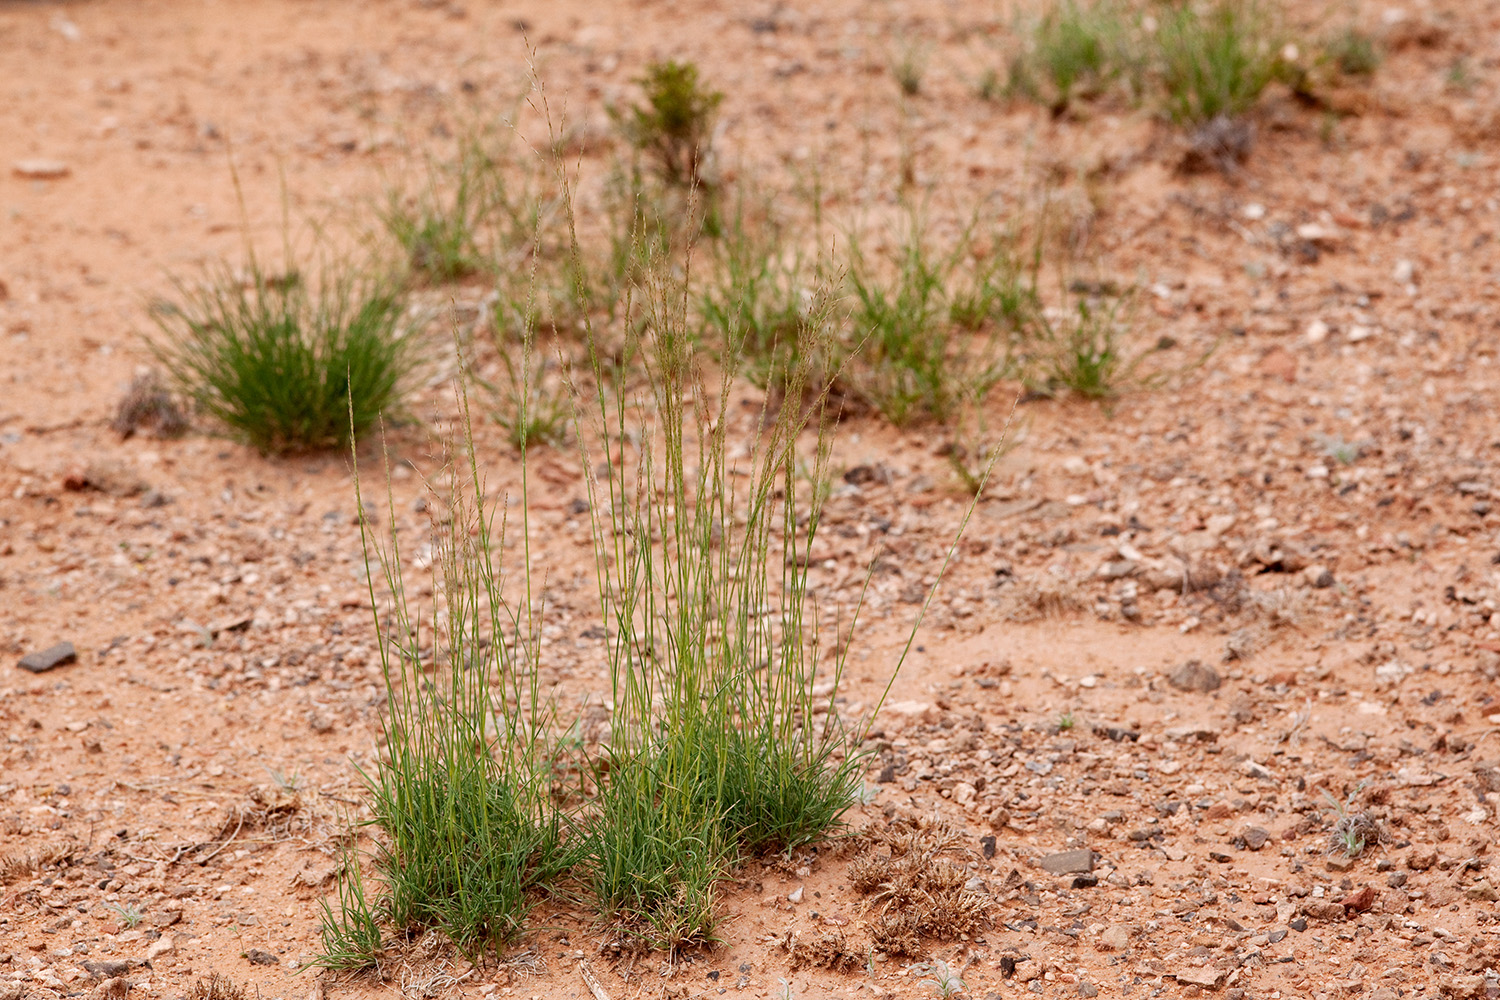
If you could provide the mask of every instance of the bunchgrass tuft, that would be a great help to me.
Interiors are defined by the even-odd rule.
[[[1168,116],[1179,125],[1200,126],[1221,117],[1234,118],[1249,112],[1279,71],[1279,53],[1275,35],[1276,27],[1269,8],[1257,0],[1214,0],[1206,5],[1185,2],[1163,12],[1156,34],[1158,63]]]
[[[553,795],[552,706],[542,695],[537,675],[540,606],[528,562],[520,608],[505,600],[500,569],[506,537],[504,520],[495,528],[470,438],[450,467],[436,562],[435,603],[425,633],[406,595],[395,526],[385,547],[376,547],[362,518],[366,551],[377,557],[392,609],[379,619],[381,660],[389,702],[384,754],[374,772],[366,775],[376,825],[385,833],[375,861],[385,888],[378,907],[401,930],[439,928],[471,958],[497,951],[517,935],[534,900],[577,862],[580,846],[564,842],[566,821]],[[355,905],[348,932],[359,940],[362,908]],[[466,395],[461,409],[466,426],[471,426]],[[380,604],[371,575],[371,604]],[[418,645],[424,633],[432,645]]]
[[[1091,98],[1103,92],[1132,62],[1129,23],[1120,5],[1112,0],[1059,0],[1045,9],[1029,31],[1030,46],[1011,60],[1007,89],[1013,94],[1045,104],[1057,115],[1067,110],[1075,100]]]
[[[501,195],[497,165],[479,142],[465,142],[456,163],[448,167],[428,166],[426,184],[414,195],[393,189],[379,218],[401,250],[412,273],[422,280],[437,283],[460,280],[483,271],[491,262],[482,245],[481,232],[489,223]]]
[[[164,337],[152,346],[180,393],[234,434],[266,454],[339,447],[365,432],[381,415],[400,405],[404,380],[417,361],[414,342],[403,324],[404,298],[392,285],[344,263],[331,264],[313,279],[294,269],[283,275],[268,274],[252,258],[248,273],[242,276],[223,265],[198,286],[178,282],[179,301],[154,303],[151,313]]]
[[[718,383],[707,385],[695,340],[685,334],[689,314],[686,291],[659,269],[643,289],[640,355],[647,369],[643,397],[599,391],[597,429],[610,453],[627,455],[591,496],[601,600],[611,633],[610,668],[616,716],[595,822],[591,881],[602,911],[666,947],[710,942],[718,919],[716,885],[744,853],[794,847],[824,835],[853,802],[860,774],[858,749],[826,698],[812,694],[820,675],[836,689],[843,662],[822,657],[805,556],[819,522],[822,501],[799,488],[797,438],[819,409],[786,405],[751,439],[749,455],[731,460],[729,433],[736,354],[725,358]],[[784,372],[786,398],[805,398],[809,368],[804,360]],[[652,414],[649,425],[630,426],[627,410]],[[604,387],[609,373],[596,361],[596,379]],[[813,462],[826,462],[826,437]]]

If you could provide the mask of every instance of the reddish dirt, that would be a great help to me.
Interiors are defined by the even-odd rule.
[[[723,947],[682,961],[616,959],[582,914],[548,912],[508,965],[482,968],[413,947],[382,983],[306,973],[340,835],[363,808],[354,764],[372,762],[382,703],[348,461],[336,456],[271,460],[199,430],[179,440],[121,439],[108,425],[145,352],[146,304],[199,264],[278,244],[283,208],[356,233],[402,159],[400,140],[419,135],[462,95],[499,109],[525,91],[529,42],[556,111],[566,108],[586,173],[610,155],[606,111],[652,58],[691,57],[725,94],[720,142],[725,176],[772,186],[819,175],[840,218],[892,216],[902,169],[941,206],[1027,205],[1046,187],[1103,273],[1145,286],[1141,337],[1172,336],[1184,362],[1215,346],[1208,361],[1167,390],[1128,394],[1110,409],[1068,400],[1023,403],[1024,438],[1003,460],[875,733],[870,799],[853,824],[939,818],[962,832],[960,848],[990,906],[986,930],[928,947],[962,974],[969,996],[1493,996],[1500,992],[1494,795],[1500,791],[1500,538],[1495,527],[1497,259],[1500,19],[1486,4],[1330,5],[1325,17],[1298,10],[1311,34],[1350,15],[1386,41],[1386,64],[1323,111],[1268,95],[1251,159],[1235,177],[1178,175],[1181,142],[1143,111],[1104,108],[1073,119],[973,96],[1008,21],[986,4],[434,3],[265,0],[260,3],[23,3],[1,7],[0,323],[6,392],[0,400],[0,650],[0,858],[37,860],[0,884],[0,1000],[77,996],[97,988],[87,963],[125,961],[130,997],[178,997],[217,971],[269,998],[308,994],[585,997],[581,956],[610,996],[928,996],[930,973],[892,956],[843,974],[792,964],[793,943],[842,932],[862,954],[873,909],[848,884],[853,847],[749,866],[727,890]],[[872,703],[964,509],[933,430],[902,434],[864,418],[842,427],[835,467],[878,471],[836,490],[819,548],[818,587],[849,597],[881,552],[849,701]],[[586,526],[568,511],[583,485],[562,459],[546,470],[535,522],[551,577],[558,678],[597,691]],[[454,420],[451,385],[435,377],[413,403],[421,423],[394,431],[394,505],[378,504],[381,523],[424,532],[415,502]],[[902,103],[888,65],[914,39],[929,52],[922,95]],[[1365,851],[1349,862],[1330,840],[1342,808],[1375,824]],[[78,662],[32,676],[13,661],[64,640],[77,645]],[[478,445],[493,483],[510,488],[516,463],[490,428]],[[1090,877],[1048,872],[1042,859],[1074,848],[1094,851]],[[66,177],[23,177],[13,162],[60,160]],[[546,127],[526,113],[520,131],[543,140]]]

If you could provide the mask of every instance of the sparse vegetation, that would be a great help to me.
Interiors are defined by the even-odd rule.
[[[429,165],[425,185],[414,195],[395,190],[390,193],[380,220],[400,247],[411,270],[422,279],[434,282],[458,281],[484,270],[491,263],[481,244],[480,233],[497,207],[499,179],[497,165],[479,142],[465,142],[456,163],[447,169]]]
[[[926,967],[931,978],[922,981],[922,985],[929,987],[941,1000],[948,1000],[966,991],[967,987],[958,971],[951,968],[947,962],[941,959],[936,959]]]
[[[179,302],[155,302],[151,313],[164,337],[152,346],[180,393],[238,437],[266,454],[340,447],[400,404],[404,380],[417,361],[414,341],[403,325],[405,300],[392,285],[348,262],[333,262],[311,277],[294,268],[280,275],[268,273],[252,258],[243,276],[222,265],[200,284],[178,283]]]

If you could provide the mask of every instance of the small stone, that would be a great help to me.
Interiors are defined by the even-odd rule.
[[[1429,845],[1414,845],[1407,854],[1407,867],[1415,871],[1424,871],[1436,865],[1438,860],[1438,853],[1436,847]]]
[[[1367,885],[1350,893],[1340,900],[1340,904],[1346,911],[1357,912],[1365,912],[1371,909],[1377,896],[1377,890]]]
[[[1098,996],[1098,988],[1090,982],[1085,981],[1080,983],[1078,989],[1078,995],[1081,997],[1090,998]]]
[[[1051,854],[1041,859],[1040,865],[1048,872],[1056,875],[1092,872],[1096,855],[1091,849],[1081,849]]]
[[[1393,268],[1392,277],[1395,283],[1403,288],[1413,283],[1416,275],[1416,267],[1410,259],[1400,259]]]
[[[1101,578],[1108,581],[1121,579],[1129,576],[1137,570],[1138,564],[1132,560],[1122,559],[1103,563],[1100,567],[1097,575]]]
[[[1305,333],[1305,339],[1310,344],[1320,344],[1327,340],[1330,330],[1327,323],[1319,319],[1315,319],[1308,324]]]
[[[1217,690],[1221,685],[1222,681],[1218,673],[1212,667],[1206,666],[1197,660],[1188,660],[1169,675],[1168,681],[1174,687],[1180,690],[1207,693]]]
[[[983,857],[987,860],[994,858],[996,851],[996,837],[993,835],[985,835],[980,838],[981,850]]]
[[[1386,876],[1386,881],[1387,885],[1393,888],[1399,888],[1405,885],[1408,879],[1408,874],[1405,872],[1394,872]]]
[[[1335,580],[1332,574],[1325,566],[1314,564],[1305,568],[1302,574],[1304,581],[1310,586],[1317,589],[1325,589],[1334,585]]]
[[[800,904],[804,896],[804,887],[800,886],[795,890],[787,895],[788,902],[795,904]]]
[[[1129,948],[1131,936],[1129,931],[1126,927],[1119,925],[1111,925],[1103,930],[1099,935],[1097,946],[1101,950],[1123,952]]]
[[[1289,932],[1287,927],[1277,927],[1267,931],[1267,939],[1269,944],[1275,944],[1285,939]]]
[[[1225,971],[1203,967],[1183,970],[1174,974],[1180,985],[1191,985],[1209,989],[1216,989],[1220,984],[1227,974]]]
[[[175,948],[175,941],[171,935],[164,935],[148,947],[146,954],[147,961],[151,961],[174,952]]]
[[[151,923],[158,928],[162,928],[174,925],[182,920],[182,909],[164,909],[153,912],[150,919]]]
[[[90,994],[91,1000],[124,1000],[130,988],[130,984],[124,977],[114,977],[101,982]]]
[[[1487,902],[1494,902],[1500,899],[1500,892],[1486,880],[1481,880],[1465,889],[1465,896],[1471,900]]]
[[[1351,870],[1355,864],[1355,858],[1345,855],[1335,855],[1329,857],[1326,862],[1326,866],[1329,871],[1338,872],[1345,872]]]
[[[122,960],[103,960],[99,961],[83,961],[83,968],[92,975],[106,979],[119,977],[124,975],[128,972],[130,967],[129,962]]]
[[[1075,890],[1086,888],[1091,888],[1097,886],[1099,881],[1098,876],[1091,874],[1081,874],[1072,879],[1071,888]]]
[[[1271,838],[1269,831],[1257,826],[1246,827],[1242,834],[1247,848],[1252,851],[1259,851]]]
[[[33,673],[42,673],[62,665],[74,663],[77,658],[76,650],[71,642],[62,642],[43,651],[28,654],[19,661],[19,667]]]
[[[886,704],[880,711],[881,721],[888,732],[899,733],[918,726],[935,722],[939,714],[935,706],[930,703],[914,701],[900,701]]]
[[[278,956],[259,949],[251,949],[242,954],[251,964],[266,966],[279,964],[280,960]]]
[[[1449,996],[1463,1000],[1486,997],[1488,984],[1485,976],[1481,974],[1474,975],[1464,975],[1442,976],[1439,981],[1439,991],[1445,996]]]
[[[1289,922],[1289,927],[1293,930],[1300,932],[1305,932],[1307,928],[1308,923],[1305,917],[1297,917]]]
[[[62,178],[68,176],[71,172],[69,165],[62,161],[46,159],[25,159],[13,162],[13,173],[22,178],[34,180],[48,180]]]

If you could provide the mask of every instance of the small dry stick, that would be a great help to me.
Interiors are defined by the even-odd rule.
[[[610,1000],[609,996],[592,971],[586,959],[581,959],[579,963],[580,972],[595,1000]]]

